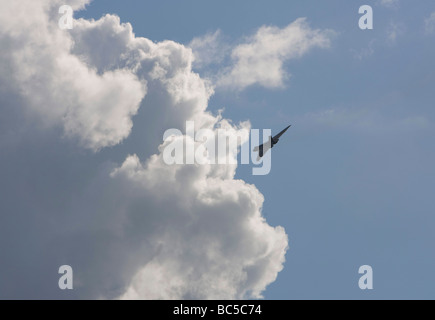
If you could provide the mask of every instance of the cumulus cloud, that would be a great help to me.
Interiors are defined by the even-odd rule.
[[[214,57],[213,52],[218,52],[218,59],[222,61],[225,53],[230,55],[230,64],[213,77],[215,85],[220,88],[235,90],[242,90],[253,85],[259,85],[268,88],[280,88],[285,85],[285,81],[290,76],[284,66],[287,61],[301,57],[315,47],[324,48],[329,48],[334,31],[328,30],[312,29],[303,17],[283,28],[272,26],[261,26],[254,35],[247,38],[241,43],[228,50],[228,45],[222,45],[223,42],[219,40],[220,32],[193,39],[190,45],[198,57],[202,68],[207,61],[204,57]]]
[[[92,298],[182,299],[191,298],[258,298],[282,268],[287,247],[287,236],[283,228],[269,226],[262,215],[263,196],[254,186],[234,178],[237,165],[189,165],[167,166],[162,159],[162,132],[168,128],[183,128],[185,120],[194,120],[197,129],[226,127],[231,135],[249,130],[249,122],[236,125],[207,111],[208,100],[214,91],[192,68],[194,57],[191,49],[170,40],[158,43],[134,36],[131,24],[121,24],[117,16],[107,15],[98,20],[75,19],[73,31],[60,30],[57,23],[60,0],[1,1],[0,24],[0,102],[2,113],[0,132],[2,149],[0,189],[5,200],[1,202],[0,246],[2,257],[0,298],[65,298],[57,288],[57,267],[65,263],[74,268],[75,288],[69,298]],[[88,0],[69,1],[75,9],[84,8]],[[304,52],[307,45],[300,44],[299,52]]]
[[[139,270],[128,289],[122,298],[138,298],[143,297],[165,299],[194,298],[240,298],[251,296],[258,298],[266,285],[275,280],[277,273],[282,269],[283,255],[287,245],[287,238],[282,228],[273,228],[266,224],[261,214],[263,198],[256,188],[239,180],[223,179],[213,174],[210,166],[185,167],[181,166],[167,167],[160,156],[153,156],[144,167],[136,156],[129,156],[123,165],[112,173],[113,177],[121,180],[145,196],[154,195],[158,207],[165,208],[164,202],[170,197],[174,212],[168,211],[160,212],[165,216],[163,220],[178,222],[165,225],[159,238],[160,251],[152,261]],[[159,195],[157,190],[165,190],[165,195]]]
[[[95,150],[117,144],[129,135],[132,125],[131,118],[137,111],[146,91],[145,86],[130,69],[112,69],[98,74],[94,68],[89,67],[77,56],[70,53],[75,41],[56,25],[58,17],[49,15],[56,11],[49,1],[37,2],[4,2],[3,6],[2,29],[2,64],[12,72],[4,73],[11,88],[18,90],[26,100],[26,107],[42,119],[46,124],[63,126],[65,134],[79,140],[82,145]],[[76,1],[71,4],[78,9],[87,2]],[[47,13],[47,7],[52,11]],[[58,5],[58,1],[52,3]]]

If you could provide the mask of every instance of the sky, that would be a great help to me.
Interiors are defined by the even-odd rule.
[[[0,13],[0,195],[0,298],[116,299],[435,299],[434,212],[435,152],[433,142],[435,63],[435,4],[430,0],[320,1],[181,1],[45,0],[13,2],[0,0],[3,9]],[[291,123],[291,127],[272,151],[272,171],[266,176],[252,176],[252,165],[167,166],[163,160],[163,131],[174,127],[183,131],[187,119],[208,129],[227,128],[229,136],[252,129],[271,129],[275,134]],[[58,289],[58,268],[65,263],[74,269],[74,289],[63,291]],[[74,8],[74,29],[60,30],[58,8],[65,3]],[[374,290],[360,290],[358,269],[364,264],[373,267]],[[373,6],[373,30],[360,30],[358,8],[363,5]]]

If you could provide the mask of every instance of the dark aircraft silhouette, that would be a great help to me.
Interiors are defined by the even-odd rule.
[[[259,153],[258,154],[257,161],[259,161],[264,155],[270,149],[279,142],[279,138],[292,126],[290,124],[289,126],[273,137],[271,136],[269,137],[269,141],[259,146],[254,148],[254,151]]]

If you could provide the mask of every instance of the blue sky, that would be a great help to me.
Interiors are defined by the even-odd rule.
[[[73,17],[98,20],[107,13],[119,16],[122,23],[130,23],[135,34],[158,43],[155,47],[128,36],[128,28],[109,17],[102,24],[79,22],[72,31],[57,31],[57,6],[52,14],[39,11],[38,2],[26,1],[28,12],[11,2],[0,17],[0,107],[0,146],[4,151],[0,157],[1,195],[0,251],[5,258],[0,270],[0,298],[120,298],[159,298],[244,297],[270,283],[263,293],[264,299],[434,299],[435,267],[434,247],[435,205],[433,194],[435,178],[434,120],[435,78],[435,4],[430,0],[318,1],[190,1],[94,0]],[[159,167],[157,154],[163,131],[180,125],[195,112],[211,122],[204,112],[206,91],[183,63],[189,58],[183,47],[161,42],[167,39],[188,46],[217,34],[212,51],[193,50],[197,57],[210,58],[213,63],[193,66],[195,72],[215,85],[207,109],[215,115],[224,108],[223,117],[237,123],[249,119],[254,129],[271,129],[275,134],[291,123],[292,127],[273,150],[271,174],[253,177],[250,164],[238,166],[235,180],[210,181],[199,168],[179,172]],[[278,34],[277,41],[285,42],[286,28],[297,25],[305,17],[307,34],[297,45],[308,45],[298,56],[292,46],[273,52],[259,45],[260,31]],[[262,214],[270,226],[282,226],[289,238],[284,267],[274,282],[269,278],[278,272],[283,241],[281,229],[270,229],[256,212],[260,196],[249,184],[255,185],[264,197]],[[57,266],[71,263],[78,281],[73,292],[59,292]],[[168,90],[169,76],[160,78],[150,66],[166,64],[164,72],[188,74],[181,82],[181,98]],[[255,63],[253,85],[239,84],[235,67],[244,58]],[[363,265],[373,266],[375,290],[363,291],[358,288],[358,268]],[[358,8],[368,3],[374,10],[374,30],[360,30]],[[275,56],[266,67],[248,52],[237,61],[235,55],[243,45]],[[189,184],[197,178],[216,199],[216,207],[204,206],[201,193]],[[254,217],[260,234],[247,229],[245,216]],[[263,77],[282,61],[280,73],[267,80]],[[270,249],[266,264],[261,258],[263,246]],[[136,52],[156,55],[141,60]],[[193,99],[182,84],[192,85]],[[30,19],[25,15],[34,12],[42,19]],[[319,42],[305,39],[316,34]],[[216,255],[215,245],[225,248]],[[70,0],[72,6],[85,0]],[[72,38],[77,46],[67,47]],[[267,72],[255,74],[256,68]],[[222,185],[220,192],[212,189]]]
[[[285,63],[285,67],[292,76],[284,88],[271,90],[255,86],[240,92],[215,91],[208,108],[215,111],[225,106],[225,116],[235,121],[250,119],[254,128],[271,128],[275,133],[290,122],[293,126],[273,153],[272,173],[264,177],[250,176],[250,168],[239,167],[237,176],[256,185],[266,198],[263,213],[270,224],[285,226],[290,245],[284,269],[265,292],[266,299],[345,298],[355,299],[380,298],[434,298],[435,268],[433,228],[435,224],[433,190],[435,179],[433,137],[435,65],[435,35],[425,32],[425,21],[435,9],[432,1],[398,1],[397,5],[383,6],[380,2],[308,1],[188,1],[155,2],[129,1],[122,4],[116,1],[95,1],[79,16],[99,18],[103,13],[117,13],[122,21],[131,23],[137,36],[144,36],[155,41],[168,39],[187,44],[194,38],[219,29],[230,42],[252,34],[263,24],[284,27],[299,17],[306,17],[312,28],[331,29],[336,32],[331,47],[325,50],[314,50],[302,58]],[[361,291],[358,287],[358,267],[367,264],[374,268],[374,291]],[[374,30],[359,30],[358,7],[368,3],[374,8]],[[397,30],[393,40],[392,31]]]

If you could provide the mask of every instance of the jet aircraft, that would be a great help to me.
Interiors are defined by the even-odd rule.
[[[280,138],[291,126],[290,124],[289,126],[276,135],[274,137],[270,136],[268,142],[264,143],[263,144],[259,146],[254,148],[254,151],[259,153],[258,154],[257,161],[258,161],[265,155],[268,150],[272,148],[278,143]]]

